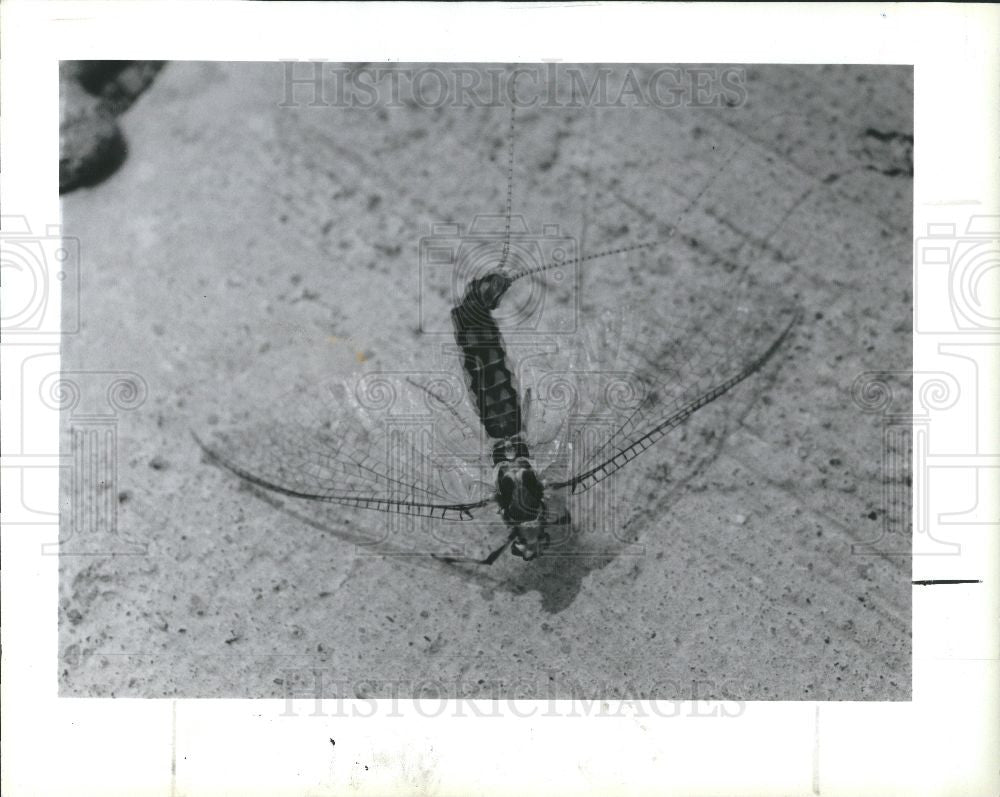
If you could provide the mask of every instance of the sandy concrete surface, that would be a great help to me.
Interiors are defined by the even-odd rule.
[[[746,101],[729,107],[527,109],[518,113],[513,207],[533,228],[554,224],[586,253],[664,235],[679,216],[678,233],[665,248],[580,265],[580,317],[588,321],[608,306],[686,306],[692,318],[712,314],[745,271],[763,295],[772,289],[801,308],[803,319],[765,373],[714,404],[619,473],[611,500],[624,540],[597,552],[581,532],[581,556],[526,563],[507,554],[487,570],[357,546],[386,522],[384,514],[259,495],[205,460],[189,433],[251,424],[296,406],[296,385],[364,369],[442,368],[441,339],[419,335],[422,321],[447,319],[448,295],[420,291],[420,242],[438,222],[470,223],[475,214],[502,212],[506,188],[507,108],[348,108],[287,106],[281,65],[170,63],[120,122],[129,144],[128,160],[107,182],[64,197],[64,232],[79,239],[81,256],[80,333],[66,336],[62,369],[97,395],[124,372],[142,377],[143,395],[114,414],[113,469],[104,473],[104,526],[64,511],[60,589],[60,686],[63,696],[219,697],[470,695],[485,697],[605,697],[905,700],[911,695],[909,513],[908,440],[885,432],[890,411],[909,412],[909,378],[872,375],[911,367],[912,71],[885,67],[749,67],[745,73]],[[77,493],[95,488],[66,476],[64,507],[87,505]],[[64,444],[73,447],[86,418],[66,410]],[[480,556],[500,541],[488,536],[477,542]],[[570,506],[584,528],[588,503]]]

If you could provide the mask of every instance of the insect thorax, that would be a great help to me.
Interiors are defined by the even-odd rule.
[[[496,442],[493,452],[497,490],[496,499],[504,520],[510,523],[523,523],[537,520],[544,510],[544,489],[541,481],[528,458],[528,449],[521,435]]]

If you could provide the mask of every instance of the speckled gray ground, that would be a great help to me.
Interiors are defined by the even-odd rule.
[[[679,225],[681,233],[664,251],[582,271],[583,314],[622,297],[688,295],[696,308],[727,268],[747,266],[795,299],[805,317],[768,374],[631,464],[615,486],[622,526],[641,549],[527,564],[508,555],[483,573],[422,557],[372,556],[352,543],[383,515],[260,498],[205,461],[188,433],[273,412],[296,380],[322,380],[365,358],[369,367],[409,367],[427,344],[418,335],[418,244],[433,224],[503,209],[507,110],[282,108],[283,70],[277,65],[171,63],[120,122],[129,142],[128,161],[106,183],[64,197],[64,228],[81,241],[81,332],[65,339],[62,367],[98,395],[118,372],[135,372],[145,381],[145,401],[114,416],[117,472],[103,476],[105,528],[65,511],[66,554],[60,562],[60,694],[86,696],[283,697],[289,689],[333,695],[623,696],[747,699],[908,699],[910,692],[910,570],[906,516],[884,518],[884,495],[906,494],[906,475],[883,468],[883,413],[861,411],[851,387],[862,372],[907,370],[911,360],[912,71],[885,67],[752,67],[747,70],[747,104],[737,108],[527,110],[519,116],[514,208],[532,222],[557,224],[589,251],[659,235],[709,180],[716,181]],[[65,506],[88,504],[71,478],[65,478]],[[664,479],[673,460],[683,460],[685,477]],[[893,399],[906,408],[909,383],[903,379]],[[440,296],[423,309],[441,316],[448,306]],[[87,421],[67,411],[67,429]]]

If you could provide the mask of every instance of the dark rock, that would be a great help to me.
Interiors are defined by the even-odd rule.
[[[116,170],[125,159],[127,152],[126,142],[116,122],[116,116],[126,110],[149,85],[164,62],[140,61],[62,61],[60,65],[60,193],[100,182]]]

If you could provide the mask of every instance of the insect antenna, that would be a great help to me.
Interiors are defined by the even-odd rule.
[[[505,212],[505,226],[502,256],[497,270],[504,270],[509,255],[512,205],[512,197],[514,154],[515,107],[512,102],[510,109],[510,118],[508,134],[508,155],[507,186]]]
[[[569,260],[559,259],[547,264],[522,269],[509,275],[512,281],[553,269],[578,264],[633,251],[654,248],[665,244],[674,238],[681,223],[691,210],[695,208],[707,192],[716,182],[721,174],[726,171],[733,159],[750,143],[745,140],[732,150],[710,179],[697,192],[677,216],[663,237],[650,241],[637,243],[612,249],[605,250]],[[508,187],[508,235],[509,233],[510,195],[510,181]],[[505,263],[510,242],[505,240],[504,257]],[[513,136],[513,109],[512,107],[511,128],[511,136]],[[513,142],[511,138],[511,167],[513,154]],[[512,174],[512,170],[509,174],[509,181]]]
[[[515,281],[521,278],[556,268],[583,263],[601,258],[636,250],[652,248],[661,245],[666,240],[657,240],[655,241],[639,243],[587,255],[582,257],[569,259],[559,259],[545,265],[526,268],[512,274],[511,279]]]

